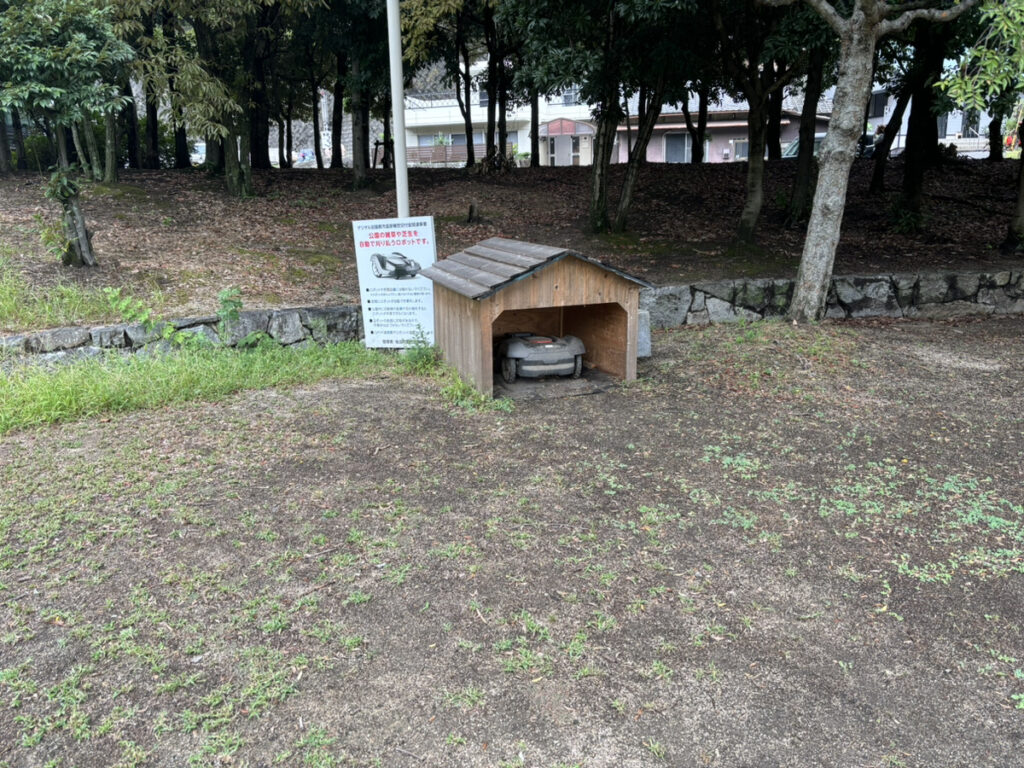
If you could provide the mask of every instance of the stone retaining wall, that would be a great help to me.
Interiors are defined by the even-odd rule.
[[[938,319],[981,314],[1024,314],[1024,270],[992,273],[963,273],[833,278],[827,301],[826,318],[895,317]],[[641,291],[640,310],[648,312],[650,329],[753,319],[784,315],[792,297],[793,279],[740,279],[651,288]],[[198,335],[215,344],[234,345],[254,332],[261,332],[285,346],[358,340],[363,336],[361,313],[359,306],[339,306],[274,310],[245,310],[221,332],[217,316],[183,318],[166,321],[179,332]],[[166,347],[162,323],[148,330],[140,324],[123,324],[89,328],[64,328],[0,338],[0,350],[16,353],[35,353],[55,359],[96,355],[108,348],[142,352]]]
[[[897,317],[936,319],[985,314],[1024,314],[1024,271],[1004,271],[995,273],[964,273],[847,277],[834,277],[827,297],[826,318]],[[649,312],[651,328],[677,327],[683,325],[754,320],[785,314],[793,293],[794,279],[740,279],[651,288],[641,291],[640,308]]]
[[[121,324],[90,328],[64,328],[0,338],[0,348],[15,353],[34,353],[55,358],[92,356],[109,349],[143,352],[167,347],[169,343],[164,338],[164,330],[168,324],[177,331],[202,337],[212,343],[234,346],[251,334],[259,332],[286,346],[358,340],[363,336],[360,307],[337,306],[324,308],[301,308],[277,310],[248,310],[240,312],[238,320],[226,324],[222,333],[217,315],[172,319],[149,328],[139,324]]]

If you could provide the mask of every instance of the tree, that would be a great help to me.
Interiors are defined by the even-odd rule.
[[[995,101],[1002,115],[1008,112],[1006,102],[1008,94],[1019,91],[1024,85],[1024,0],[988,0],[982,9],[984,22],[982,35],[963,57],[959,74],[943,84],[950,96],[967,108],[981,109],[989,102]],[[1024,243],[1024,170],[1018,174],[1017,204],[1001,248],[1005,252],[1019,251]],[[1016,131],[1020,143],[1024,145],[1024,120],[1016,126],[1008,126],[1011,131]]]
[[[714,0],[712,17],[722,45],[725,70],[734,93],[740,93],[747,101],[748,150],[745,200],[736,235],[740,242],[752,242],[764,199],[764,172],[770,99],[804,71],[806,63],[799,60],[798,49],[802,42],[791,36],[787,38],[786,15],[778,9],[758,7],[754,0]]]
[[[891,4],[885,0],[855,0],[851,3],[842,3],[837,0],[803,0],[821,15],[840,39],[839,71],[831,123],[822,146],[819,158],[819,176],[789,314],[795,321],[814,321],[823,315],[841,228],[850,171],[862,131],[865,111],[872,86],[874,55],[879,39],[902,30],[916,20],[935,22],[949,21],[977,4],[979,0],[922,0],[918,2]],[[797,0],[760,0],[768,5],[789,5]]]
[[[60,165],[51,181],[51,195],[62,204],[65,234],[69,244],[64,262],[78,266],[95,266],[96,262],[78,200],[77,187],[67,174],[66,131],[94,112],[104,114],[119,109],[124,102],[111,73],[133,56],[132,50],[115,36],[109,8],[100,8],[87,0],[38,0],[31,3],[18,3],[8,6],[0,15],[0,108],[29,110],[38,113],[53,128]]]

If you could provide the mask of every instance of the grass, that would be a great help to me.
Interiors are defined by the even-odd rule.
[[[31,366],[18,368],[0,381],[0,436],[16,429],[67,421],[95,415],[161,407],[170,404],[196,400],[213,401],[242,390],[312,382],[325,378],[364,376],[384,370],[393,364],[386,355],[365,348],[356,341],[335,345],[294,350],[266,343],[253,350],[213,349],[185,349],[153,357],[123,356],[113,353],[100,359],[86,360],[52,370]]]
[[[106,297],[102,291],[61,283],[42,289],[32,288],[11,264],[9,247],[0,245],[0,332],[9,333],[85,323],[100,323],[116,320]],[[161,301],[157,294],[150,298],[150,304],[160,305]]]

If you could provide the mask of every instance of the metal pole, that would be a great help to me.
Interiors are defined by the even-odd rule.
[[[387,0],[387,13],[392,103],[395,177],[398,214],[399,219],[410,217],[408,185],[406,141],[404,106],[404,81],[402,65],[402,54],[399,0]]]

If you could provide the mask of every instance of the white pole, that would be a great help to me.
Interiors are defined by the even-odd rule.
[[[393,124],[394,160],[398,217],[407,219],[410,215],[408,186],[406,140],[404,108],[404,81],[402,65],[402,53],[399,0],[387,0],[387,13]]]

